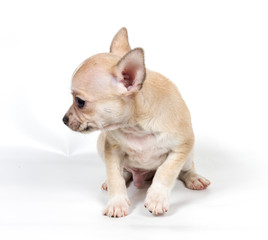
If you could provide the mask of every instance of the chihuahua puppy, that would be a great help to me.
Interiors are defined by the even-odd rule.
[[[193,158],[194,135],[192,128],[190,114],[186,105],[175,85],[166,78],[158,73],[146,69],[144,62],[144,51],[140,48],[131,49],[128,40],[127,28],[122,28],[115,36],[111,44],[109,53],[103,53],[92,56],[83,62],[74,73],[72,80],[72,86],[73,104],[63,118],[63,122],[72,130],[83,133],[89,133],[97,130],[101,130],[98,142],[98,152],[105,162],[107,179],[102,188],[108,191],[109,201],[103,213],[110,217],[122,217],[127,215],[130,202],[127,195],[126,183],[133,178],[134,186],[141,188],[145,180],[153,180],[147,192],[145,206],[154,216],[167,212],[169,205],[169,196],[176,179],[182,180],[187,188],[198,190],[205,189],[211,183],[207,179],[197,174],[194,167]]]

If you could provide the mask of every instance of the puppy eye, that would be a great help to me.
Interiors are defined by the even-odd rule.
[[[78,97],[76,97],[75,100],[77,104],[78,108],[83,108],[85,104],[85,101],[81,99]]]

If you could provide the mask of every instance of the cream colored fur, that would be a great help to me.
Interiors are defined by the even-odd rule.
[[[128,39],[127,30],[123,27],[115,36],[111,45],[110,52],[96,55],[86,60],[75,72],[72,82],[72,87],[74,102],[66,115],[69,119],[68,126],[75,131],[86,132],[101,130],[98,142],[98,152],[104,160],[106,166],[107,180],[103,185],[104,190],[108,188],[109,200],[103,214],[112,217],[121,217],[127,215],[130,202],[127,195],[126,182],[130,179],[131,175],[125,168],[141,169],[156,172],[145,200],[145,207],[151,212],[156,215],[165,213],[169,207],[169,196],[175,181],[179,177],[185,183],[186,187],[193,189],[204,189],[210,184],[208,180],[195,173],[193,159],[194,134],[192,128],[190,114],[186,105],[175,85],[166,78],[160,74],[144,68],[144,54],[141,48],[130,50]],[[78,97],[85,101],[85,106],[81,109],[77,107],[76,98]]]

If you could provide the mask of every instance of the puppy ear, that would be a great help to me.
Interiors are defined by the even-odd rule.
[[[139,48],[136,48],[127,53],[118,63],[116,66],[116,73],[117,71],[116,77],[119,82],[124,86],[126,90],[125,95],[129,95],[140,90],[145,79],[146,73],[146,71],[144,61],[144,53],[143,49]]]
[[[128,36],[127,29],[124,27],[120,29],[114,37],[111,44],[110,48],[110,52],[121,57],[125,55],[125,54],[131,50],[130,45],[129,47]]]

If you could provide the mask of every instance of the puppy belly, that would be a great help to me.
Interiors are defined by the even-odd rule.
[[[126,170],[132,173],[132,176],[134,184],[137,188],[142,188],[143,185],[145,181],[148,181],[152,179],[155,173],[155,171],[153,171],[141,169],[129,167],[125,167]]]

